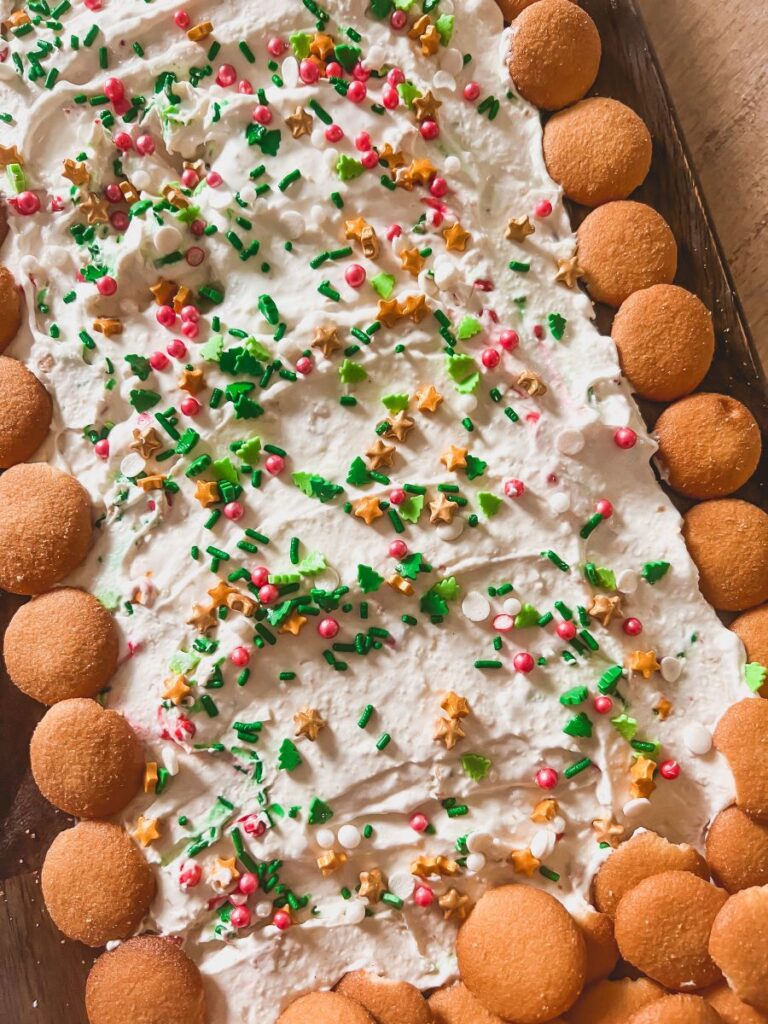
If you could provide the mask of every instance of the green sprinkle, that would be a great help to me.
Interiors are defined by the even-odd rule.
[[[200,702],[209,717],[214,718],[218,716],[219,712],[218,708],[213,699],[207,694],[203,694],[200,698]]]
[[[376,743],[377,750],[382,751],[388,746],[391,741],[391,737],[390,734],[385,732],[379,738]]]
[[[239,41],[238,47],[245,58],[250,64],[255,64],[256,59],[252,51],[245,40]]]
[[[548,559],[554,565],[563,572],[568,572],[571,567],[552,550],[547,550],[542,552],[541,551],[541,556]]]
[[[299,169],[295,169],[290,172],[278,183],[278,187],[281,192],[285,192],[288,187],[294,182],[301,178],[301,172]]]
[[[474,667],[478,669],[487,669],[494,670],[503,668],[501,661],[485,659],[479,659],[474,662]]]
[[[564,774],[566,778],[570,779],[581,773],[592,764],[591,758],[586,757],[570,765],[565,769]]]

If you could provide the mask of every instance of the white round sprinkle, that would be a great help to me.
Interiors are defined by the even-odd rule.
[[[487,849],[492,845],[493,839],[492,834],[482,831],[473,831],[468,834],[466,838],[466,845],[470,852],[477,853]]]
[[[517,598],[509,597],[503,603],[503,608],[504,612],[515,617],[520,612],[522,607],[521,603]]]
[[[280,215],[280,223],[288,238],[292,240],[298,239],[304,232],[305,228],[305,222],[303,217],[297,212],[289,209]]]
[[[698,723],[692,723],[685,728],[683,735],[684,744],[691,753],[697,756],[703,756],[710,752],[712,745],[712,735],[707,729]]]
[[[660,664],[662,677],[666,681],[672,683],[678,680],[682,672],[682,663],[675,657],[663,657]]]
[[[555,816],[550,823],[552,829],[556,835],[564,833],[566,828],[566,820],[560,816]]]
[[[414,887],[414,878],[409,872],[403,871],[399,871],[390,875],[388,879],[388,890],[401,899],[405,900],[412,895]]]
[[[153,240],[156,249],[162,255],[166,255],[179,249],[182,241],[182,237],[181,232],[175,227],[170,225],[166,225],[161,227],[155,232]]]
[[[140,192],[148,189],[152,180],[150,175],[146,170],[138,169],[131,174],[131,180],[136,189],[140,191]]]
[[[449,72],[454,75],[459,74],[464,66],[463,57],[461,51],[455,48],[448,48],[442,54],[440,58],[440,62],[442,69]]]
[[[333,847],[335,840],[334,833],[329,829],[321,829],[317,831],[315,838],[317,845],[324,849],[329,849]]]
[[[550,508],[554,514],[560,515],[568,511],[570,507],[570,496],[565,492],[556,492],[549,497],[549,504]]]
[[[463,532],[465,524],[463,518],[455,515],[451,523],[440,523],[437,527],[437,532],[441,539],[445,541],[452,541],[458,538]]]
[[[532,856],[539,860],[543,860],[551,854],[554,849],[556,841],[555,834],[548,830],[542,829],[537,831],[530,843],[530,849]]]
[[[362,838],[360,830],[354,825],[348,824],[341,827],[338,832],[338,838],[339,842],[345,849],[350,850],[357,848],[360,844]]]
[[[433,78],[433,87],[437,89],[442,89],[452,91],[456,89],[456,81],[453,75],[445,70],[441,70],[436,72]]]
[[[617,576],[617,588],[622,593],[629,594],[633,594],[636,590],[638,586],[640,577],[638,573],[633,570],[624,570]]]
[[[577,454],[583,450],[585,444],[585,440],[582,432],[575,429],[565,429],[559,433],[556,439],[556,449],[563,454],[569,455],[573,455]]]
[[[649,800],[645,798],[631,799],[623,805],[623,814],[628,818],[637,818],[641,816],[650,808],[651,804]]]
[[[269,918],[272,913],[272,904],[268,901],[261,901],[255,905],[255,912],[258,917],[264,919]]]
[[[145,461],[138,452],[132,452],[123,458],[120,465],[120,472],[127,477],[132,477],[136,476],[144,470]]]
[[[469,591],[462,602],[462,612],[471,622],[482,622],[490,615],[490,603],[482,593],[478,591]]]
[[[458,157],[450,154],[443,162],[443,167],[446,174],[455,174],[461,170],[461,162]]]
[[[464,413],[471,413],[477,408],[478,400],[474,395],[469,394],[467,395],[460,395],[456,396],[456,404]]]
[[[344,917],[347,922],[351,924],[356,924],[360,923],[365,919],[366,913],[366,907],[364,901],[355,899],[348,902],[344,911]]]
[[[472,853],[467,856],[466,864],[468,871],[475,873],[482,871],[486,864],[486,857],[481,853]]]

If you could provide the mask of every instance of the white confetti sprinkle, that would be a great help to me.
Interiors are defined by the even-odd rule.
[[[333,847],[335,840],[334,833],[329,829],[321,829],[317,831],[315,838],[317,845],[324,849],[329,849]]]
[[[351,924],[357,924],[362,922],[366,916],[366,908],[365,904],[362,900],[356,899],[349,901],[345,908],[344,915],[345,920]]]
[[[530,845],[530,850],[532,855],[539,860],[544,860],[553,852],[556,842],[556,838],[554,833],[546,829],[541,829],[535,833]]]
[[[670,656],[662,658],[660,665],[662,677],[668,682],[672,683],[678,680],[682,672],[682,665],[679,659]]]
[[[565,492],[556,492],[549,497],[549,506],[553,513],[559,515],[568,511],[570,507],[570,496]]]
[[[623,813],[625,817],[632,819],[640,817],[650,808],[651,804],[649,800],[645,798],[638,798],[627,801],[623,807]]]
[[[624,570],[617,576],[617,588],[622,593],[629,594],[633,594],[636,590],[638,586],[640,577],[638,573],[633,570]]]
[[[470,853],[466,860],[466,866],[469,871],[475,873],[482,871],[486,864],[486,857],[481,853]]]
[[[504,600],[503,605],[503,611],[510,615],[515,616],[521,611],[522,606],[520,601],[514,597],[509,597]]]
[[[565,429],[558,434],[555,442],[557,450],[563,454],[569,455],[573,455],[577,454],[583,450],[585,443],[584,435],[581,431],[574,429]]]
[[[401,899],[405,900],[412,895],[414,887],[414,878],[409,872],[403,871],[398,871],[391,874],[388,879],[388,890]]]
[[[360,830],[354,825],[348,824],[341,827],[338,832],[338,838],[339,842],[345,849],[350,850],[357,848],[360,844],[362,838]]]
[[[490,614],[490,603],[482,593],[478,591],[469,591],[462,602],[462,611],[466,618],[473,622],[480,622],[485,620]]]
[[[683,735],[683,741],[688,750],[693,754],[697,756],[703,756],[710,752],[712,745],[712,735],[705,727],[698,723],[692,723],[685,728]]]

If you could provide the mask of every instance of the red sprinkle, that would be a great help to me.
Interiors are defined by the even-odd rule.
[[[541,788],[547,790],[551,790],[557,785],[559,777],[557,771],[550,767],[545,766],[539,769],[535,776],[535,783]]]
[[[643,625],[639,619],[633,617],[629,617],[623,620],[622,626],[624,633],[630,636],[638,636],[643,630]]]
[[[613,707],[613,702],[611,698],[605,695],[599,695],[594,698],[594,707],[596,712],[602,715],[610,713]]]
[[[527,652],[520,652],[513,658],[513,663],[515,670],[523,674],[528,674],[533,670],[535,663],[533,656]]]
[[[637,441],[637,435],[635,431],[628,427],[621,427],[616,430],[614,434],[614,442],[620,449],[628,450],[634,447]]]
[[[669,780],[673,780],[679,777],[681,770],[679,763],[674,760],[670,759],[662,762],[659,766],[659,771],[663,778]]]

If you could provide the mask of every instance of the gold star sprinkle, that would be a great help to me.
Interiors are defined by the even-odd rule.
[[[187,624],[194,626],[200,633],[206,633],[217,625],[218,620],[215,611],[215,606],[207,606],[195,603],[193,606],[191,615],[187,620]]]
[[[440,461],[449,471],[453,471],[459,468],[466,468],[467,462],[466,458],[468,449],[451,444],[447,450],[440,455]]]
[[[443,742],[447,750],[451,750],[459,740],[465,737],[465,734],[459,720],[452,718],[448,719],[444,718],[439,718],[435,724],[435,729],[433,733],[433,740]]]
[[[579,279],[583,274],[583,269],[579,266],[576,254],[567,259],[557,259],[558,272],[555,276],[556,282],[565,284],[568,288],[572,289],[576,288]]]
[[[470,900],[468,896],[459,892],[456,888],[452,888],[438,899],[439,907],[444,911],[444,920],[449,920],[455,916],[462,920],[466,919],[470,911],[471,907]]]
[[[329,850],[317,858],[317,865],[324,877],[328,877],[345,864],[348,858],[346,853]]]
[[[226,603],[234,588],[220,579],[214,587],[208,590],[207,592],[214,606],[218,607]]]
[[[589,615],[594,617],[601,621],[606,628],[612,620],[613,616],[621,614],[621,598],[617,595],[610,596],[602,594],[598,594],[593,596],[590,604],[587,610]]]
[[[431,120],[436,120],[438,111],[442,104],[434,95],[430,89],[423,96],[417,97],[412,101],[412,108],[418,121]]]
[[[541,861],[537,858],[533,856],[529,848],[515,850],[510,853],[509,860],[513,867],[514,871],[527,877],[531,878],[541,865]]]
[[[451,523],[456,510],[456,505],[448,500],[443,493],[439,493],[435,500],[429,502],[430,518],[430,523],[434,524],[438,522]]]
[[[530,397],[540,397],[547,393],[547,388],[542,379],[537,373],[529,370],[524,370],[518,375],[517,382],[517,387],[524,392]]]
[[[80,208],[85,214],[85,218],[89,224],[104,224],[110,219],[106,210],[106,204],[94,193],[88,193],[88,198],[80,204]]]
[[[414,420],[408,417],[404,411],[400,411],[387,420],[387,429],[384,434],[385,437],[392,437],[401,442],[406,440],[408,434],[415,424]]]
[[[426,260],[420,253],[419,249],[415,248],[402,250],[400,254],[401,263],[401,267],[409,272],[412,276],[417,277],[423,267]]]
[[[466,697],[459,695],[453,691],[448,691],[439,705],[451,719],[460,719],[468,716],[471,712],[471,707]]]
[[[160,838],[160,832],[158,828],[158,823],[159,819],[155,818],[149,819],[142,815],[138,818],[132,835],[143,847],[147,847],[154,841]]]
[[[412,596],[415,592],[411,582],[394,572],[390,577],[388,577],[386,581],[393,589],[406,596]]]
[[[191,395],[197,395],[206,385],[204,373],[201,369],[185,369],[178,381],[178,387]]]
[[[305,737],[313,742],[316,741],[321,730],[326,727],[326,722],[322,717],[317,709],[307,706],[303,706],[294,716],[294,722],[297,727],[296,736]]]
[[[537,802],[531,815],[531,820],[536,823],[544,823],[552,821],[559,813],[559,803],[553,798],[545,798]]]
[[[154,297],[156,305],[167,305],[171,303],[177,290],[177,286],[174,282],[161,278],[156,283],[148,288]]]
[[[471,237],[470,233],[464,230],[458,221],[450,227],[443,230],[443,236],[445,241],[447,251],[457,251],[464,252]]]
[[[409,168],[409,173],[413,181],[425,185],[429,184],[436,171],[436,167],[427,159],[413,160]]]
[[[294,113],[285,118],[285,122],[295,140],[311,133],[313,122],[312,116],[301,106],[297,106]]]
[[[452,877],[459,874],[460,868],[456,861],[443,855],[435,856],[420,855],[411,863],[410,873],[418,877],[425,878],[433,876]]]
[[[144,493],[157,490],[162,490],[164,486],[165,478],[162,474],[157,473],[145,476],[136,480],[137,485]]]
[[[361,217],[353,219],[345,220],[345,236],[346,240],[351,240],[360,241],[364,231],[370,227],[367,221]]]
[[[440,33],[434,24],[430,24],[422,35],[419,36],[420,48],[423,56],[431,56],[437,53],[440,45]]]
[[[599,818],[592,821],[591,826],[595,834],[595,841],[599,844],[608,843],[613,849],[618,847],[625,832],[625,828],[616,822],[611,816],[607,818]]]
[[[423,412],[434,413],[443,400],[443,397],[432,384],[419,386],[414,396],[416,400],[418,411]]]
[[[150,458],[156,452],[162,449],[162,442],[156,429],[152,426],[133,429],[133,441],[129,447],[133,450],[137,451],[145,460]]]
[[[327,325],[316,328],[315,336],[311,344],[311,348],[316,348],[322,351],[323,356],[327,359],[335,352],[342,348],[342,344],[339,339],[336,326]]]
[[[303,626],[307,623],[308,619],[294,610],[291,614],[281,625],[279,629],[279,633],[289,633],[294,636],[298,636]]]
[[[508,240],[520,243],[536,231],[528,215],[517,218],[512,218],[508,222],[505,235]]]
[[[402,151],[395,151],[389,143],[386,143],[379,152],[379,156],[380,160],[384,161],[390,170],[394,170],[405,165],[405,160]]]
[[[336,46],[332,37],[324,33],[316,33],[313,38],[310,44],[310,53],[325,62]]]
[[[663,695],[660,696],[653,708],[660,721],[665,721],[671,713],[673,709],[673,704]]]
[[[71,181],[73,185],[79,186],[88,184],[90,180],[90,174],[85,163],[79,163],[68,158],[64,163],[62,172],[62,176]]]
[[[369,469],[376,471],[383,467],[391,467],[396,451],[395,446],[387,444],[379,437],[376,441],[365,453],[369,461]]]
[[[233,589],[227,596],[225,601],[226,605],[229,609],[240,613],[247,617],[252,617],[255,613],[257,606],[257,602],[252,598]]]
[[[23,165],[23,159],[16,144],[9,146],[4,146],[0,145],[0,167],[6,167],[11,164]]]
[[[628,658],[627,666],[630,671],[640,673],[646,681],[651,678],[654,673],[660,670],[660,665],[658,662],[654,651],[643,652],[638,650],[631,652]]]
[[[216,858],[210,870],[211,875],[224,876],[228,876],[229,880],[226,884],[229,884],[239,878],[240,874],[236,865],[236,856],[225,858],[220,857]]]
[[[630,786],[630,791],[633,798],[648,798],[655,789],[655,784],[653,778],[656,769],[656,765],[654,761],[639,755],[635,760],[630,769],[630,774],[633,781]]]
[[[368,901],[369,905],[379,902],[387,887],[381,871],[377,868],[374,868],[369,871],[361,872],[359,876],[360,884],[358,895]]]
[[[402,317],[402,312],[399,304],[397,300],[382,300],[378,301],[377,315],[377,319],[383,323],[389,328],[393,327]]]
[[[415,323],[420,323],[429,312],[425,294],[415,294],[407,297],[401,306],[401,314]]]
[[[358,500],[354,505],[354,515],[362,520],[369,526],[378,518],[384,515],[379,506],[379,498],[375,496],[369,496]]]
[[[169,700],[178,706],[191,692],[191,688],[188,684],[185,676],[181,674],[177,674],[165,680],[165,688],[162,695],[163,700]]]
[[[92,322],[93,330],[104,335],[107,338],[122,334],[123,330],[123,326],[122,322],[119,318],[109,317],[99,317]]]
[[[220,495],[218,485],[215,481],[205,481],[198,479],[196,482],[194,498],[200,503],[202,507],[207,508],[216,504],[220,499]]]

